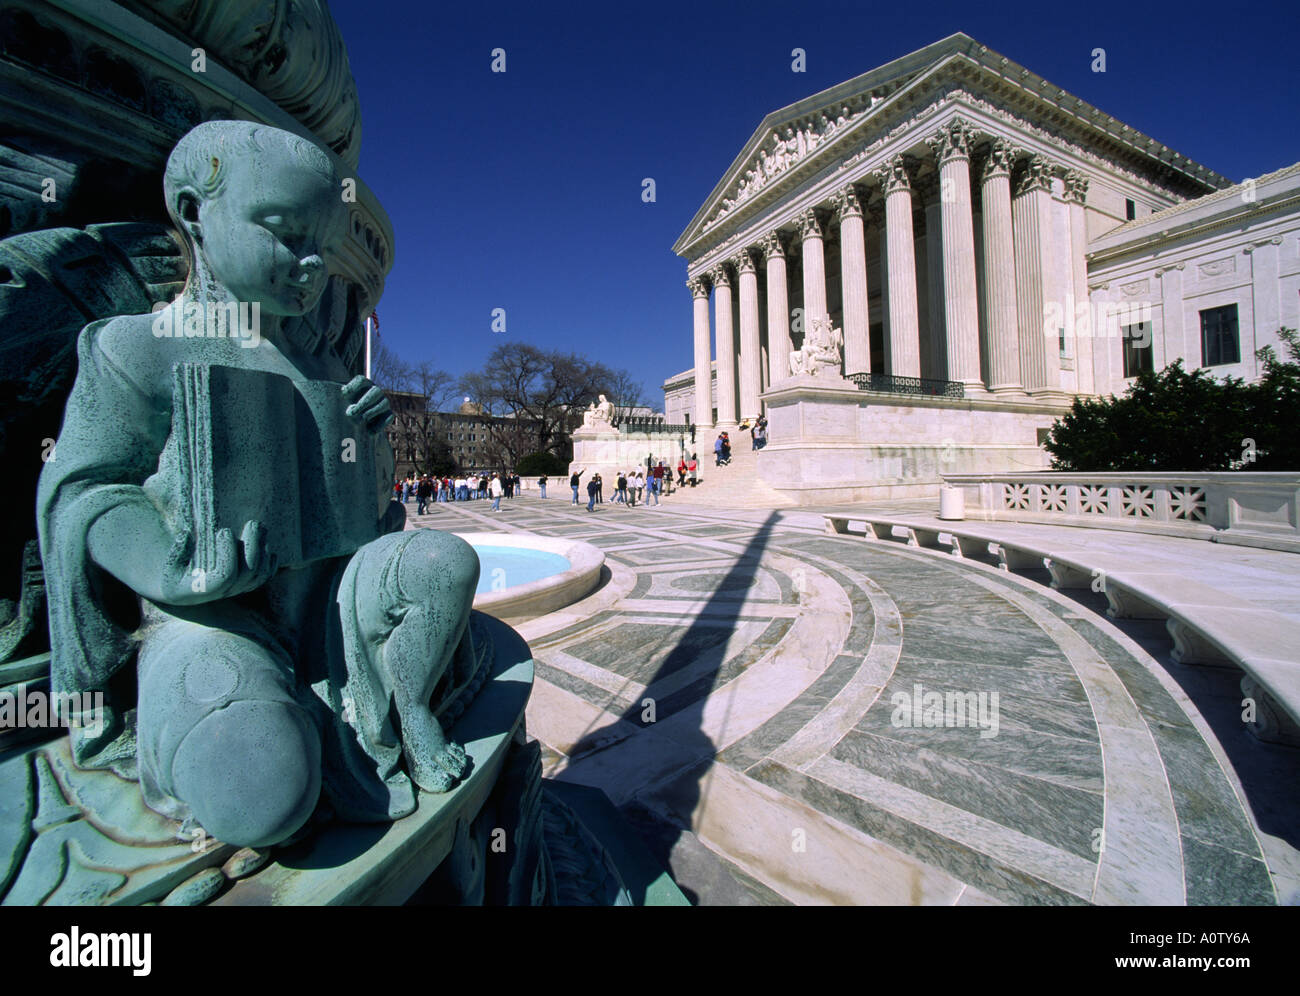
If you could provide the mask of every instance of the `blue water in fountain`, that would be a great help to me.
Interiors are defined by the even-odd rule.
[[[474,546],[480,560],[481,569],[476,593],[481,594],[521,585],[570,570],[572,565],[568,559],[558,554],[519,547],[491,546]]]

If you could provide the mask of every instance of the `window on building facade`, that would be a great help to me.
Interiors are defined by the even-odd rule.
[[[1200,311],[1202,347],[1202,364],[1208,366],[1238,363],[1240,358],[1237,305],[1232,304],[1215,308]]]
[[[1136,377],[1143,372],[1153,372],[1154,367],[1150,321],[1123,326],[1121,338],[1123,353],[1123,377],[1128,378]]]
[[[1126,199],[1125,203],[1126,209],[1126,220],[1134,220],[1136,217],[1136,207],[1135,202],[1131,199]]]
[[[1067,357],[1067,342],[1065,328],[1063,327],[1058,327],[1058,334],[1059,356],[1063,358]]]

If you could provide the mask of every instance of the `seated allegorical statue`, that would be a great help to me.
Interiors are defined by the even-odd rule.
[[[475,552],[456,536],[431,530],[405,530],[402,506],[388,499],[394,460],[383,429],[393,417],[383,392],[327,351],[305,348],[284,330],[319,302],[348,224],[341,183],[327,154],[295,134],[248,122],[218,121],[198,125],[177,144],[166,165],[164,187],[169,213],[187,245],[192,267],[183,295],[156,313],[94,321],[78,337],[78,370],[52,460],[45,464],[38,491],[38,521],[49,603],[53,692],[102,694],[103,716],[70,731],[75,762],[138,779],[148,806],[233,845],[265,847],[294,837],[319,809],[351,821],[387,821],[414,811],[418,790],[447,791],[468,771],[467,753],[446,737],[434,710],[476,665],[468,621],[479,569]]]
[[[811,319],[803,345],[789,354],[790,373],[794,376],[815,376],[821,373],[827,375],[838,375],[842,359],[843,339],[842,330],[834,328],[828,315]]]

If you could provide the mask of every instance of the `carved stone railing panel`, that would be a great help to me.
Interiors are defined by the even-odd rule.
[[[944,484],[964,490],[967,513],[972,518],[1017,520],[1164,533],[1300,552],[1300,474],[1231,472],[1199,474],[1145,473],[1123,474],[1078,474],[1056,472],[996,475],[945,475]]]

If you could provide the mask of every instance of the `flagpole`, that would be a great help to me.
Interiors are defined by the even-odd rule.
[[[365,331],[365,367],[364,372],[367,379],[371,379],[372,367],[372,325],[373,317],[371,316],[366,318],[364,325]]]

